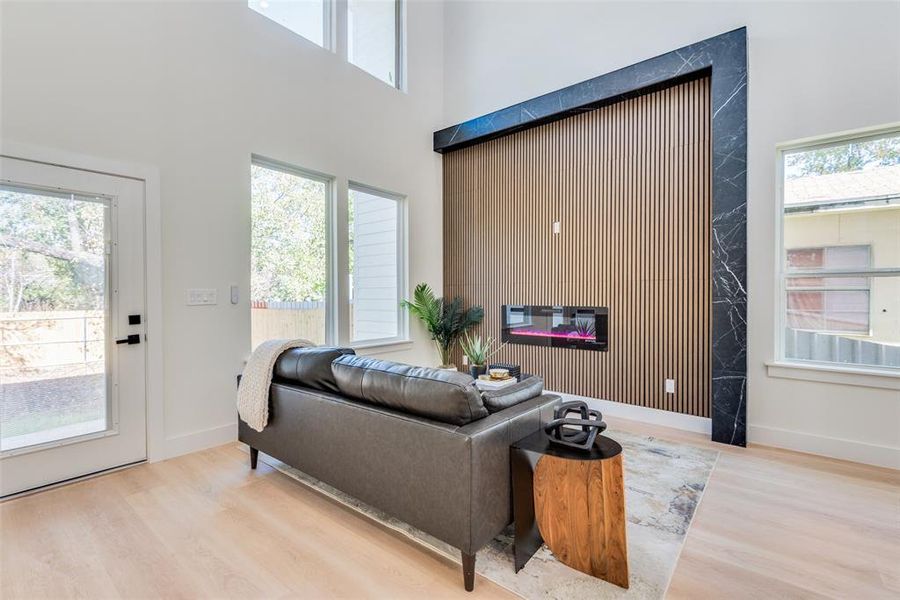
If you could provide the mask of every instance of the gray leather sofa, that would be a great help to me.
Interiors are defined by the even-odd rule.
[[[475,553],[512,521],[509,444],[535,431],[550,419],[559,397],[544,393],[506,407],[510,401],[495,403],[496,411],[491,413],[468,375],[358,357],[343,348],[290,349],[277,360],[270,393],[270,417],[268,426],[260,433],[239,422],[239,439],[250,446],[253,469],[260,450],[461,550],[465,589],[473,590]],[[528,390],[518,390],[512,400],[528,397]]]

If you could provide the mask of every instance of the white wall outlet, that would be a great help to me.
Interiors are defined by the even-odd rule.
[[[230,287],[230,300],[231,304],[236,305],[239,303],[239,286],[233,283]]]
[[[468,359],[467,355],[463,354],[462,358],[463,366],[468,366]]]
[[[559,221],[554,221],[552,225],[552,233],[555,234],[560,234],[561,232],[561,222]]]
[[[191,306],[212,305],[217,305],[217,289],[199,289],[195,288],[187,290],[187,305]]]
[[[674,394],[675,392],[675,380],[673,379],[666,379],[665,382],[665,393],[668,394]]]

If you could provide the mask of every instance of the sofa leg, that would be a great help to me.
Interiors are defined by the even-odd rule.
[[[249,448],[250,454],[250,465],[251,469],[256,469],[257,467],[259,450],[252,447]]]
[[[465,590],[469,592],[473,591],[474,587],[475,573],[475,564],[476,554],[468,554],[462,551],[462,564]]]

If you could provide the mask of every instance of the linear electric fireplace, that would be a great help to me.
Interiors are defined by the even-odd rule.
[[[603,307],[547,306],[522,305],[502,305],[502,326],[501,336],[504,343],[513,343],[553,347],[573,348],[608,351],[608,309]]]

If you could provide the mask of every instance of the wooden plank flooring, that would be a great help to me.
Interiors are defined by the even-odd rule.
[[[900,472],[761,446],[743,449],[714,443],[697,434],[606,417],[609,426],[718,450],[721,454],[694,519],[668,591],[668,599],[726,598],[730,600],[771,598],[828,598],[863,600],[900,597]]]
[[[5,598],[254,598],[258,597],[351,598],[513,598],[511,594],[479,576],[474,594],[464,593],[459,566],[323,497],[261,463],[258,472],[249,472],[247,454],[233,444],[150,465],[144,465],[0,504],[0,597]],[[900,598],[900,472],[760,447],[741,449],[713,445],[700,435],[609,418],[609,426],[723,451],[690,531],[669,590],[669,598]]]

